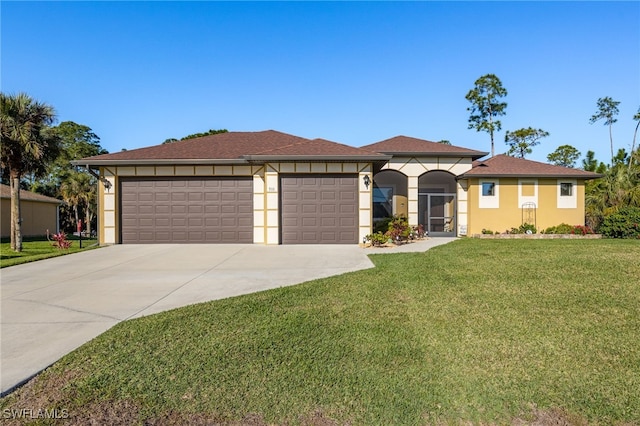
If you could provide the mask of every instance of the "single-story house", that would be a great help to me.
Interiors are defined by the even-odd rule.
[[[21,189],[20,194],[21,220],[21,230],[23,237],[46,235],[47,229],[52,233],[57,233],[59,229],[59,207],[63,202],[58,199],[27,191]],[[10,237],[11,229],[11,191],[10,186],[2,184],[0,188],[0,234],[2,238]]]
[[[401,136],[358,148],[321,139],[309,139],[269,130],[260,132],[230,132],[83,159],[74,163],[95,171],[99,177],[99,237],[102,244],[157,243],[224,243],[299,244],[303,243],[356,244],[372,232],[374,222],[395,214],[405,215],[411,225],[422,224],[431,236],[452,236],[478,233],[484,228],[507,229],[522,224],[523,212],[536,217],[538,227],[557,225],[562,222],[584,224],[584,180],[600,177],[594,173],[501,156],[479,162],[487,153],[470,149]]]

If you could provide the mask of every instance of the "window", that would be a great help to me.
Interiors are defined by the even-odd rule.
[[[479,181],[478,187],[479,189],[479,201],[478,208],[500,208],[500,194],[499,179],[484,179]]]
[[[482,196],[495,196],[495,182],[482,182]]]
[[[564,196],[569,197],[573,196],[573,183],[563,182],[561,183],[560,184],[560,196]]]
[[[577,198],[578,191],[577,180],[569,179],[563,179],[557,181],[557,207],[560,209],[574,209],[578,207]]]
[[[393,187],[382,187],[374,186],[373,191],[373,215],[374,221],[383,219],[389,217],[393,216]]]

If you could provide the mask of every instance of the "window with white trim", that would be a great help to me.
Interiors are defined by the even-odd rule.
[[[482,185],[482,196],[495,196],[495,183],[493,182],[483,182]]]
[[[577,208],[577,193],[576,189],[577,185],[577,180],[563,180],[557,180],[557,207],[560,209]]]
[[[570,182],[561,182],[560,185],[560,196],[565,196],[571,197],[573,194],[573,184]]]
[[[479,208],[499,208],[499,179],[481,179],[479,182]]]

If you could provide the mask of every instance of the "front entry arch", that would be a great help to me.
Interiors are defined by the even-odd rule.
[[[407,176],[400,172],[393,170],[384,170],[375,175],[373,181],[373,224],[396,215],[403,216],[408,218],[409,214],[408,205],[408,180]]]
[[[419,223],[423,225],[429,236],[447,236],[451,237],[456,235],[457,214],[456,207],[456,183],[455,178],[452,174],[442,171],[429,171],[418,178],[418,211]]]

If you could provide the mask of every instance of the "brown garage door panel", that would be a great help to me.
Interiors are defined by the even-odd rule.
[[[122,178],[120,183],[121,239],[123,243],[253,243],[253,182],[251,177],[200,177],[150,178]]]
[[[286,244],[316,244],[320,243],[347,244],[357,243],[358,227],[358,182],[356,174],[337,174],[333,175],[319,174],[310,175],[283,175],[280,180],[281,202],[281,243]]]

